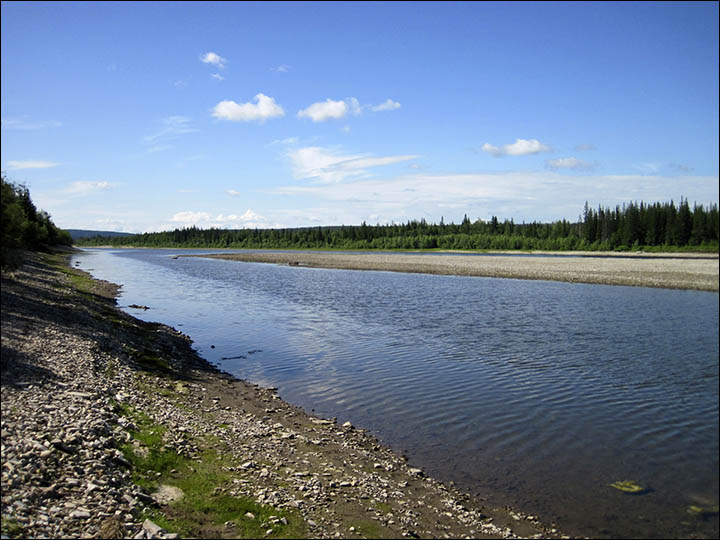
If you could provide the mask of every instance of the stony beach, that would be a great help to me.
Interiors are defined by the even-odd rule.
[[[116,308],[117,286],[96,280],[67,266],[67,255],[28,255],[25,265],[2,276],[2,538],[238,538],[242,537],[289,538],[560,538],[561,532],[529,515],[476,499],[429,477],[360,428],[313,416],[281,400],[273,390],[250,385],[212,367],[193,350],[189,338],[168,326],[140,321]],[[286,263],[312,264],[299,253]]]
[[[575,252],[558,254],[536,253],[531,258],[499,252],[487,256],[456,253],[440,256],[405,253],[289,252],[269,252],[223,253],[198,256],[250,262],[261,262],[313,267],[360,270],[373,270],[518,279],[545,280],[582,283],[718,291],[719,279],[719,267],[718,254],[687,254],[581,253]]]

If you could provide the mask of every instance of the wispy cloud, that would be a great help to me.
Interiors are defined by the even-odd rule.
[[[644,174],[654,175],[658,173],[660,170],[661,165],[658,163],[648,162],[639,163],[635,165],[634,164],[634,168]]]
[[[585,201],[593,201],[594,205],[613,206],[632,200],[646,200],[659,201],[677,199],[680,187],[689,200],[716,201],[718,196],[718,177],[627,175],[571,175],[550,171],[538,172],[505,172],[477,174],[410,174],[392,178],[361,178],[352,182],[286,186],[275,190],[276,194],[310,197],[324,202],[330,208],[342,207],[344,212],[342,219],[345,223],[361,221],[377,214],[379,222],[397,221],[424,215],[437,221],[443,214],[447,220],[449,210],[455,209],[461,219],[464,212],[473,217],[489,218],[493,215],[521,220],[549,221],[580,214]]]
[[[182,135],[199,131],[191,125],[191,118],[179,115],[175,115],[164,118],[161,122],[162,127],[157,131],[147,136],[143,139],[146,144],[154,144],[156,148],[160,146],[168,146],[160,144],[170,140],[173,140]],[[163,147],[158,149],[167,149]]]
[[[374,106],[370,106],[370,110],[375,112],[388,111],[399,109],[401,106],[401,104],[390,99],[387,99],[386,101],[380,104]]]
[[[215,66],[220,69],[224,69],[227,60],[214,52],[209,52],[201,57],[201,61]]]
[[[507,155],[511,155],[515,156],[536,154],[542,152],[547,152],[552,150],[552,148],[542,143],[536,139],[524,140],[526,139],[516,139],[515,143],[505,145],[501,147],[496,146],[486,143],[482,146],[482,150],[496,157]]]
[[[150,153],[154,153],[164,151],[173,148],[173,146],[168,144],[159,144],[148,148],[147,152]]]
[[[548,168],[555,170],[561,169],[582,170],[589,170],[594,168],[594,164],[575,157],[567,157],[565,158],[559,158],[545,161]]]
[[[364,110],[370,110],[374,112],[378,112],[395,110],[401,107],[401,104],[390,99],[377,105],[361,105],[358,99],[354,97],[349,97],[342,100],[333,100],[328,98],[324,101],[314,103],[304,109],[300,110],[296,115],[300,118],[309,118],[316,123],[334,119],[341,119],[350,114],[358,117]]]
[[[695,169],[691,166],[690,166],[683,164],[675,163],[671,163],[667,166],[674,170],[687,173],[692,171]]]
[[[246,122],[257,121],[262,124],[268,119],[281,117],[285,114],[283,108],[277,104],[273,98],[259,92],[254,98],[255,103],[239,103],[229,100],[222,101],[215,106],[212,113],[213,116],[220,119],[224,119],[236,122]]]
[[[33,169],[52,168],[61,165],[61,163],[46,161],[28,160],[26,161],[8,161],[8,166],[10,170]]]
[[[270,70],[275,72],[284,73],[289,71],[291,67],[292,66],[290,66],[286,64],[282,64],[276,67],[271,67]]]
[[[217,73],[213,74],[211,74],[211,77],[221,81],[225,79],[221,74]]]
[[[289,145],[296,144],[299,140],[300,139],[296,136],[292,137],[290,137],[283,139],[277,139],[270,142],[268,146],[271,146],[280,144],[285,145]]]
[[[69,187],[65,189],[66,193],[84,196],[95,192],[108,190],[114,188],[113,184],[106,181],[77,181],[72,183]]]
[[[341,155],[337,150],[320,147],[305,147],[290,152],[286,155],[291,159],[294,177],[298,179],[312,179],[321,183],[337,183],[349,178],[356,178],[369,176],[368,169],[416,159],[419,155],[403,155],[376,157],[367,154],[359,155]]]
[[[49,128],[53,128],[62,126],[62,122],[56,121],[52,121],[32,120],[26,117],[20,118],[2,118],[0,122],[2,129],[13,130],[37,130]]]
[[[591,144],[580,144],[575,147],[576,152],[577,151],[589,151],[596,150],[595,146]]]

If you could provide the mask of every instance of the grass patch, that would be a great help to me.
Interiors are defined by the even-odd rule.
[[[90,294],[94,289],[95,279],[85,272],[79,271],[72,268],[67,265],[67,259],[65,255],[59,254],[44,254],[44,261],[50,266],[56,270],[67,276],[71,285],[80,292]]]
[[[13,518],[2,516],[1,521],[0,529],[3,535],[6,535],[10,538],[18,537],[19,538],[23,537],[23,529],[21,525]]]
[[[159,395],[170,398],[176,397],[176,394],[171,389],[158,385],[156,381],[148,380],[150,378],[150,374],[144,370],[136,374],[136,383],[139,389],[149,395]]]
[[[157,372],[166,372],[170,371],[170,365],[165,359],[155,354],[144,352],[134,358],[134,360],[140,364],[143,370]]]
[[[113,360],[109,360],[106,364],[106,366],[104,372],[105,376],[109,378],[114,378],[117,374],[117,361]]]
[[[140,453],[132,443],[121,445],[120,449],[127,460],[131,463],[133,481],[151,494],[162,483],[182,489],[183,497],[160,509],[146,509],[145,516],[167,530],[189,537],[206,538],[235,537],[248,538],[301,538],[307,535],[306,525],[298,514],[259,504],[252,497],[231,495],[223,491],[232,488],[232,474],[223,468],[233,464],[227,454],[207,447],[220,441],[211,436],[201,442],[205,449],[198,458],[191,459],[165,447],[164,438],[167,428],[154,422],[148,415],[127,404],[116,402],[114,408],[115,412],[132,420],[137,428],[130,431],[131,436],[146,448]],[[253,518],[247,517],[248,512],[253,514]]]
[[[126,355],[133,361],[137,363],[142,371],[152,373],[159,375],[167,375],[171,370],[169,362],[157,354],[157,351],[146,348],[140,350],[127,344],[123,344],[122,351]]]

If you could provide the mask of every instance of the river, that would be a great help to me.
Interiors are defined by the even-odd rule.
[[[718,537],[718,516],[693,514],[692,506],[706,509],[718,506],[718,293],[540,281],[304,268],[197,258],[173,258],[184,250],[88,249],[73,256],[73,263],[97,277],[123,285],[119,305],[138,318],[166,323],[190,335],[200,354],[226,371],[257,384],[278,387],[279,396],[314,413],[365,428],[432,475],[488,500],[492,506],[509,505],[553,523],[568,534],[610,538]],[[630,479],[647,488],[643,494],[629,496],[609,484]],[[148,305],[147,312],[126,307],[131,304]]]

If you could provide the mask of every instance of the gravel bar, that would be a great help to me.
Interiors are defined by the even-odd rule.
[[[580,254],[576,252],[554,256],[547,254],[524,256],[506,254],[476,255],[455,253],[445,256],[403,253],[272,252],[250,252],[246,253],[222,253],[207,255],[189,255],[240,261],[284,264],[298,266],[340,269],[386,271],[503,278],[559,281],[581,283],[700,290],[717,292],[719,288],[719,263],[717,254]]]

